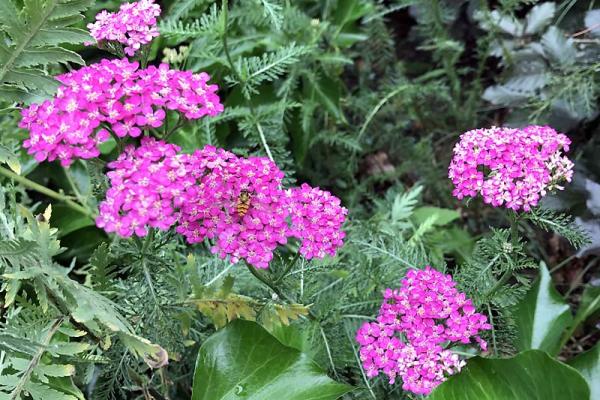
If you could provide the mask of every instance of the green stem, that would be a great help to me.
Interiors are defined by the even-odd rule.
[[[291,304],[296,304],[297,302],[284,293],[281,289],[276,286],[275,283],[270,280],[255,268],[246,262],[245,264],[250,273],[256,278],[268,287],[280,298]],[[313,320],[318,321],[316,316],[309,308],[308,313],[308,317]]]
[[[0,174],[15,181],[32,190],[34,190],[56,200],[63,201],[68,207],[81,213],[93,219],[95,218],[95,214],[90,210],[80,204],[73,201],[63,194],[50,189],[30,180],[30,179],[14,173],[0,166]]]
[[[585,310],[578,310],[572,323],[562,337],[560,343],[558,347],[558,352],[563,349],[576,330],[586,319],[589,315],[589,310],[595,309],[600,301],[600,297],[596,297],[586,308]]]
[[[451,93],[455,101],[451,104],[455,110],[460,101],[460,87],[461,83],[456,71],[455,65],[455,60],[448,56],[446,49],[440,56],[443,66],[443,68],[450,82]],[[449,41],[450,38],[444,25],[441,8],[438,0],[431,0],[431,11],[433,18],[433,27],[432,27],[439,38]]]
[[[222,6],[223,26],[223,32],[222,39],[224,52],[231,71],[239,82],[244,86],[246,82],[239,73],[233,62],[228,46],[227,38],[228,16],[228,0],[223,0]],[[254,124],[257,130],[259,137],[267,155],[270,160],[274,161],[273,157],[267,142],[261,124],[257,121],[256,112],[253,102],[247,101],[248,106],[253,117],[255,119]]]
[[[300,252],[298,251],[292,260],[287,264],[286,268],[282,274],[276,279],[274,283],[276,284],[283,280],[291,270],[300,256]]]
[[[223,17],[222,22],[223,34],[222,39],[224,50],[225,55],[231,70],[238,80],[238,81],[243,82],[243,80],[237,71],[231,57],[228,47],[227,38],[228,16],[228,0],[223,0],[222,5],[222,15]]]
[[[367,127],[377,113],[391,98],[395,96],[408,87],[407,85],[402,85],[397,88],[386,95],[371,111],[367,117],[360,130],[357,137],[357,141],[361,141],[360,140],[366,130]]]
[[[76,184],[71,175],[70,170],[69,168],[64,168],[63,170],[70,185],[77,199],[83,206],[87,206],[86,200],[85,198],[80,192]]]
[[[495,329],[492,312],[490,305],[488,303],[487,308],[490,321],[490,325],[492,326],[491,332],[492,338],[492,345],[494,352],[495,357],[498,353],[497,348],[497,344],[496,340]]]

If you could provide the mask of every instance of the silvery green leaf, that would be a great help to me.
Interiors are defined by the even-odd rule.
[[[496,10],[494,10],[488,14],[480,13],[476,14],[476,19],[481,20],[481,25],[484,29],[489,30],[493,27],[490,24],[510,35],[519,37],[523,35],[524,29],[522,22],[521,22],[513,16],[505,15],[502,14]]]
[[[493,104],[498,105],[515,105],[522,104],[528,100],[529,94],[524,92],[514,90],[503,85],[495,85],[487,88],[484,92],[482,98],[487,101]]]
[[[550,23],[554,16],[556,11],[556,6],[554,2],[546,2],[537,5],[532,8],[529,12],[526,17],[526,23],[525,34],[534,34],[540,32]]]
[[[547,56],[550,61],[556,62],[563,66],[567,66],[571,65],[575,62],[576,50],[571,38],[567,38],[561,30],[552,25],[542,37],[541,42]]]

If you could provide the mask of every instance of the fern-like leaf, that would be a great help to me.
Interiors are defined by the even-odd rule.
[[[226,77],[230,84],[243,84],[243,91],[245,96],[249,99],[251,95],[258,93],[257,87],[264,82],[271,82],[277,79],[288,71],[289,67],[299,61],[301,56],[309,52],[311,47],[297,45],[293,43],[288,46],[269,53],[265,53],[260,57],[254,57],[242,58],[238,60],[236,68],[242,81],[240,82],[236,77],[232,76]]]
[[[282,15],[283,6],[276,1],[268,0],[260,0],[259,2],[263,8],[263,12],[266,19],[267,18],[275,28],[276,30],[280,30],[282,25],[284,16]]]
[[[159,28],[161,35],[178,39],[180,41],[209,34],[216,35],[221,31],[222,20],[220,11],[214,3],[208,12],[204,14],[198,19],[193,20],[192,22],[184,23],[180,20],[176,19],[168,19],[164,20],[159,23]]]
[[[2,0],[0,4],[0,95],[12,101],[20,101],[33,95],[45,96],[52,93],[58,86],[57,82],[50,78],[44,69],[51,65],[71,63],[84,64],[83,58],[75,52],[59,46],[66,43],[77,44],[91,39],[86,31],[70,26],[82,18],[81,12],[89,6],[92,0],[25,0],[21,9],[16,8],[18,3],[13,0]]]
[[[578,225],[574,221],[573,217],[553,210],[538,208],[536,208],[525,214],[525,218],[532,222],[533,224],[546,231],[553,231],[568,240],[575,248],[579,248],[590,242],[589,234]]]

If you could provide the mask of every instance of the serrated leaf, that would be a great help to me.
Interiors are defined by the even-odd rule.
[[[89,343],[77,342],[64,342],[60,343],[52,344],[48,347],[47,351],[53,354],[59,355],[74,356],[83,352],[87,351],[90,347]]]
[[[334,400],[350,390],[349,386],[335,382],[319,369],[317,365],[304,354],[295,349],[283,345],[258,324],[251,322],[237,320],[210,337],[201,347],[197,359],[193,385],[192,400],[221,400],[237,398],[248,400],[280,399],[293,400]]]
[[[75,369],[74,365],[68,364],[64,364],[52,363],[51,365],[47,365],[41,364],[36,367],[34,371],[36,374],[51,377],[62,377],[73,376],[75,373]]]
[[[26,67],[40,65],[45,65],[57,62],[58,59],[62,63],[72,62],[77,64],[84,65],[85,63],[81,56],[73,51],[58,47],[46,47],[38,49],[25,50],[15,59],[14,64],[17,67]]]
[[[41,344],[32,341],[26,338],[16,336],[10,333],[4,332],[0,332],[0,349],[9,353],[14,353],[32,356],[38,351],[41,346]]]
[[[554,17],[556,10],[556,4],[553,2],[546,2],[534,6],[529,12],[526,17],[526,25],[525,34],[534,34],[540,32],[551,22]]]
[[[50,399],[55,400],[79,400],[75,396],[56,390],[46,385],[30,381],[25,384],[25,389],[29,394],[33,400],[46,400]]]
[[[522,23],[512,15],[505,15],[496,10],[494,10],[486,14],[482,12],[476,13],[476,17],[480,22],[483,28],[487,30],[494,29],[490,24],[499,29],[513,36],[519,37],[523,34],[524,28]]]
[[[569,306],[556,290],[546,266],[542,263],[540,267],[540,276],[517,306],[514,314],[517,328],[517,339],[515,344],[518,350],[539,349],[553,354],[557,353],[561,335],[573,320]]]
[[[17,69],[8,72],[5,76],[5,82],[7,83],[14,84],[31,89],[39,89],[47,93],[52,93],[60,86],[60,82],[48,76],[43,75],[44,71],[32,69]]]
[[[4,146],[0,145],[0,163],[6,163],[12,171],[19,175],[21,172],[21,167],[20,162],[18,157]]]
[[[35,37],[29,44],[33,46],[49,46],[58,45],[64,43],[69,43],[76,44],[83,43],[87,41],[92,41],[94,40],[87,31],[77,28],[54,28],[50,29],[41,29]]]
[[[541,38],[541,43],[548,58],[552,61],[564,66],[569,66],[575,63],[576,50],[572,39],[565,37],[564,33],[558,28],[552,25]]]
[[[81,12],[89,6],[92,0],[26,0],[22,2],[14,0],[1,0],[0,5],[0,29],[6,32],[11,40],[0,40],[0,95],[13,101],[29,103],[36,100],[31,96],[42,96],[50,94],[56,88],[47,78],[46,66],[72,62],[78,64],[84,64],[80,55],[75,52],[56,46],[62,43],[81,43],[89,38],[88,33],[80,29],[69,27],[69,25],[76,23],[82,18]],[[20,67],[35,67],[26,72],[17,69]],[[22,98],[18,98],[19,92],[26,92]]]

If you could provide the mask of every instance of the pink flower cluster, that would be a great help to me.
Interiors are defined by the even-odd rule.
[[[309,259],[314,257],[323,258],[326,254],[334,256],[337,248],[341,247],[345,233],[339,229],[344,221],[347,210],[340,205],[340,199],[318,188],[313,188],[303,183],[300,187],[290,189],[288,193],[292,203],[291,212],[292,228],[291,235],[301,239],[303,243],[299,251],[305,258]]]
[[[193,165],[189,155],[178,153],[180,147],[147,137],[142,139],[140,147],[128,146],[118,159],[107,165],[112,171],[107,173],[112,187],[106,192],[106,198],[99,206],[99,215],[96,221],[97,226],[108,232],[116,232],[119,236],[128,237],[134,235],[145,236],[149,227],[167,230],[177,221],[176,209],[182,205],[183,200],[182,195],[187,188],[195,184]]]
[[[129,145],[119,159],[109,164],[112,171],[108,173],[111,185],[105,200],[100,205],[100,214],[96,222],[99,227],[124,237],[146,235],[148,227],[166,230],[175,225],[176,231],[186,237],[188,243],[197,243],[209,239],[214,241],[213,252],[233,262],[243,259],[257,268],[267,268],[277,246],[286,243],[289,237],[297,237],[302,241],[301,252],[307,259],[335,254],[335,250],[342,245],[344,234],[341,230],[347,210],[340,205],[340,201],[329,193],[306,185],[286,191],[281,187],[283,174],[271,160],[261,157],[242,158],[224,150],[208,146],[189,155],[180,153],[177,146],[145,137],[139,149]],[[241,206],[242,192],[248,196],[247,209]]]
[[[281,186],[283,174],[271,160],[261,157],[239,158],[231,153],[208,146],[195,154],[198,164],[197,168],[206,170],[197,185],[189,188],[185,195],[184,205],[181,210],[180,224],[176,231],[185,236],[189,242],[193,243],[202,241],[207,238],[216,240],[212,251],[223,258],[229,256],[232,263],[242,259],[259,268],[267,268],[273,256],[273,252],[278,245],[286,243],[289,232],[287,221],[288,205]],[[249,199],[248,210],[244,213],[238,206],[242,192],[247,193]]]
[[[121,4],[119,12],[113,13],[104,10],[96,15],[96,22],[87,25],[91,35],[97,42],[108,41],[113,41],[125,45],[124,51],[127,55],[132,56],[139,50],[141,46],[151,42],[153,38],[159,36],[159,32],[156,26],[156,18],[160,15],[161,11],[160,6],[154,3],[154,0],[141,0],[137,2]],[[86,43],[87,46],[92,43]]]
[[[548,191],[564,189],[559,185],[563,181],[571,181],[573,173],[573,163],[563,153],[569,150],[570,141],[568,137],[547,126],[529,126],[522,129],[503,128],[477,129],[464,133],[454,149],[454,156],[449,167],[448,175],[455,187],[453,195],[459,199],[475,196],[481,194],[485,203],[498,207],[503,206],[510,209],[528,211],[535,206]]]
[[[447,376],[458,372],[466,363],[448,349],[455,344],[469,344],[473,338],[484,351],[488,344],[478,336],[480,331],[490,329],[486,316],[475,312],[475,308],[465,294],[457,291],[456,284],[450,275],[445,275],[428,266],[423,270],[410,270],[403,281],[400,289],[386,289],[377,321],[364,323],[358,331],[356,338],[360,345],[360,357],[368,377],[373,377],[382,372],[389,377],[390,384],[394,383],[397,376],[402,379],[403,389],[419,394],[429,394],[436,386],[445,381]]]
[[[70,165],[75,157],[87,159],[99,156],[98,144],[109,139],[109,133],[103,126],[109,128],[119,137],[139,137],[144,129],[161,127],[166,117],[166,111],[173,110],[180,112],[188,119],[197,119],[206,115],[213,116],[224,110],[216,91],[218,86],[207,84],[209,77],[206,73],[194,74],[188,71],[171,70],[167,64],[140,69],[138,63],[121,60],[104,60],[100,62],[56,77],[63,85],[59,88],[55,97],[40,104],[33,104],[22,111],[22,119],[19,126],[30,130],[30,136],[23,144],[38,161],[59,159],[64,166]]]

